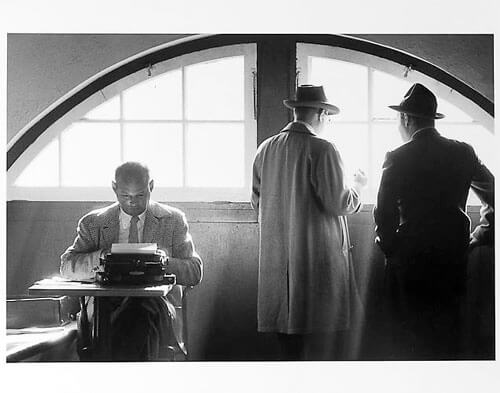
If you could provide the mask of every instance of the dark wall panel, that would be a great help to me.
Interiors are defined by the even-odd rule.
[[[283,100],[293,97],[295,86],[295,69],[296,45],[293,41],[278,37],[277,38],[259,41],[257,47],[257,70],[258,74],[257,91],[257,104],[258,108],[257,127],[258,130],[257,141],[258,145],[267,138],[278,133],[291,119],[291,111],[283,105]]]

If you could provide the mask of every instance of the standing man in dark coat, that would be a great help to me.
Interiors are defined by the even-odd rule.
[[[441,136],[434,126],[436,120],[445,116],[437,112],[437,100],[433,93],[418,82],[405,95],[400,105],[389,108],[400,112],[399,130],[405,144],[386,155],[374,216],[376,225],[377,241],[386,257],[386,283],[391,321],[389,328],[394,344],[392,355],[404,359],[455,359],[460,357],[460,329],[462,325],[460,314],[463,304],[466,276],[467,251],[476,246],[493,244],[494,194],[494,178],[490,171],[483,165],[470,145]],[[469,190],[473,190],[482,202],[480,225],[471,233],[470,220],[466,213],[466,202]]]

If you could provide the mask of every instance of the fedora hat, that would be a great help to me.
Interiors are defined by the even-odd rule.
[[[307,107],[324,109],[329,115],[334,115],[340,112],[339,108],[329,103],[328,102],[322,86],[304,85],[297,86],[296,97],[294,100],[283,100],[283,104],[289,108]]]
[[[431,91],[421,84],[415,83],[408,91],[399,105],[392,105],[388,108],[417,117],[433,119],[441,119],[445,117],[443,114],[436,112],[437,108],[437,101],[435,96]]]

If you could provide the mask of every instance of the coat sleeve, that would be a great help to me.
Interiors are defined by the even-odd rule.
[[[359,211],[361,207],[361,201],[360,196],[355,189],[346,186],[344,180],[344,172],[342,160],[338,152],[333,145],[330,145],[319,153],[317,157],[311,157],[311,182],[314,192],[322,206],[328,214],[339,216],[353,214]]]
[[[91,224],[91,220],[90,216],[85,216],[78,222],[77,235],[73,243],[61,256],[60,272],[63,277],[74,280],[80,280],[91,279],[95,277],[95,272],[93,269],[99,265],[99,260],[101,252],[98,248],[96,239],[93,238],[90,228]]]
[[[252,181],[252,185],[251,204],[254,210],[257,211],[259,210],[260,195],[261,173],[261,169],[259,157],[257,154],[253,162]]]
[[[494,240],[494,176],[482,162],[476,157],[476,164],[471,183],[471,188],[473,191],[479,198],[482,204],[480,212],[480,219],[479,224],[470,235],[477,240],[480,245],[493,244]]]
[[[395,253],[397,245],[396,238],[396,232],[399,225],[399,213],[397,201],[399,193],[398,178],[391,154],[387,153],[384,161],[382,175],[378,193],[376,206],[374,210],[375,231],[377,235],[376,241],[386,256],[389,257]]]
[[[190,235],[187,221],[184,214],[180,214],[175,217],[176,221],[174,226],[172,254],[168,261],[167,272],[176,275],[177,283],[181,285],[190,286],[196,285],[201,281],[203,269],[202,260],[195,250],[191,235]]]

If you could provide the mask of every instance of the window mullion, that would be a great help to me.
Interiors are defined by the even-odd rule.
[[[59,133],[57,137],[58,141],[58,186],[61,187],[63,186],[62,179],[62,136],[61,138],[62,133]]]
[[[114,103],[82,119],[78,129],[67,135],[64,129],[55,135],[58,146],[53,146],[50,163],[54,166],[57,157],[59,167],[51,184],[57,184],[61,190],[56,197],[74,198],[75,190],[81,187],[91,194],[96,192],[96,198],[109,198],[101,189],[101,181],[90,175],[73,182],[67,176],[73,167],[84,172],[84,165],[75,158],[77,154],[69,154],[68,146],[73,151],[79,150],[72,140],[88,143],[94,138],[106,137],[106,144],[118,143],[108,163],[130,159],[149,159],[141,135],[141,127],[155,133],[168,132],[167,139],[174,141],[176,146],[171,159],[178,168],[175,180],[170,188],[163,188],[179,199],[247,200],[252,161],[257,146],[256,137],[256,122],[252,115],[253,104],[251,95],[252,79],[244,78],[244,90],[238,85],[237,103],[244,94],[243,102],[245,113],[243,120],[230,114],[236,107],[231,101],[220,114],[202,112],[204,108],[197,91],[204,94],[200,87],[204,70],[193,66],[220,58],[220,68],[207,64],[207,70],[213,70],[214,75],[220,75],[227,68],[229,77],[239,81],[242,60],[244,76],[248,70],[256,69],[255,47],[245,47],[227,50],[220,57],[211,52],[207,52],[210,56],[206,58],[202,55],[183,64],[181,58],[169,63],[168,72],[176,70],[175,78],[167,80],[181,88],[181,96],[164,93],[158,90],[152,96],[156,98],[166,96],[168,102],[176,101],[175,113],[179,113],[177,104],[181,104],[180,116],[161,115],[163,103],[156,101],[154,108],[149,108],[147,100],[153,97],[138,98],[137,94],[147,92],[145,87],[138,87],[146,78],[143,74],[132,75],[109,89],[109,95],[118,98]],[[86,107],[99,103],[108,96],[101,91],[98,97],[94,97],[77,110],[78,115],[89,113]],[[211,168],[225,172],[224,156],[227,152],[228,162],[236,164],[219,177]],[[159,168],[163,160],[157,158],[150,160],[153,170]],[[212,153],[211,148],[217,156],[212,163],[202,164]],[[125,95],[129,99],[139,104],[125,108]],[[185,66],[193,67],[193,75],[190,67],[189,80]],[[175,134],[170,138],[168,129],[175,129]],[[222,141],[228,141],[231,149],[226,149]],[[214,130],[213,136],[209,138],[210,130]],[[188,95],[186,83],[190,82]],[[197,134],[201,136],[192,143]],[[215,105],[215,100],[206,105]],[[13,174],[18,169],[14,165]],[[206,127],[208,133],[202,134]],[[24,192],[25,188],[17,187]],[[197,108],[200,112],[196,117]]]
[[[186,145],[187,141],[187,134],[186,136],[187,131],[186,106],[187,101],[186,96],[186,82],[185,67],[181,67],[181,81],[182,85],[181,89],[182,93],[182,172],[182,181],[183,187],[187,187],[187,149]]]
[[[123,96],[123,92],[120,92],[120,97],[119,101],[120,105],[120,114],[119,118],[120,130],[120,159],[122,162],[125,161],[124,152],[125,148],[124,143],[125,145],[124,134],[124,125],[125,127],[124,120],[124,113]]]
[[[371,179],[371,185],[368,190],[368,193],[373,195],[376,199],[376,190],[377,186],[373,183],[375,171],[375,168],[373,168],[373,148],[374,150],[373,141],[373,112],[374,114],[373,105],[373,70],[371,67],[367,67],[368,73],[367,83],[368,85],[368,125],[367,129],[368,129],[367,141],[368,149],[368,164],[367,173],[368,179]]]

